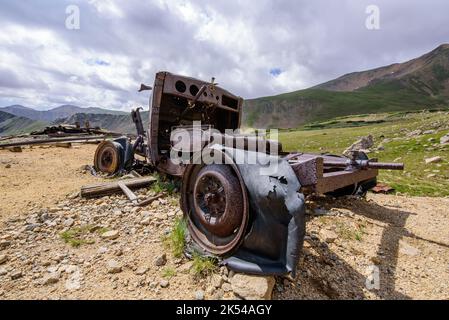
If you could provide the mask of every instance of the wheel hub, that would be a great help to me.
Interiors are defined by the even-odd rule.
[[[242,213],[230,206],[227,202],[227,197],[225,189],[223,185],[226,182],[220,181],[220,177],[213,173],[209,172],[199,176],[194,187],[194,201],[195,213],[204,227],[209,231],[221,237],[232,235],[242,221]]]
[[[192,166],[188,168],[184,176],[181,200],[183,209],[188,218],[188,225],[191,236],[202,248],[212,253],[220,255],[224,255],[234,250],[243,240],[244,233],[248,222],[248,206],[246,190],[242,181],[233,167],[226,165],[209,165],[205,166]]]

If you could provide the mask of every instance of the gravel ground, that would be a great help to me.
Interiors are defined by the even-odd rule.
[[[100,180],[80,171],[81,165],[91,163],[95,146],[85,145],[70,149],[25,149],[23,153],[12,153],[0,150],[0,190],[7,201],[2,201],[0,216],[0,299],[237,299],[233,273],[224,268],[218,269],[215,274],[200,278],[191,273],[192,262],[184,258],[174,258],[163,242],[163,238],[172,228],[175,218],[181,215],[176,195],[161,199],[144,208],[133,207],[123,195],[87,200],[76,198],[72,195],[84,184]],[[449,299],[449,198],[420,198],[370,194],[367,199],[355,198],[338,199],[322,198],[309,199],[306,242],[295,280],[276,278],[272,299]],[[138,193],[141,198],[151,194],[151,190],[141,189]],[[58,159],[49,164],[47,159],[56,154]],[[369,275],[375,280],[366,284]],[[61,236],[66,235],[67,244]]]

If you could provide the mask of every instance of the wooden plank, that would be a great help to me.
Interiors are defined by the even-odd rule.
[[[88,185],[81,187],[81,197],[89,198],[94,197],[98,197],[113,194],[119,192],[123,192],[119,185],[119,182],[116,181],[114,182]],[[149,185],[157,179],[153,177],[143,177],[141,178],[123,180],[123,182],[128,188],[133,189],[144,187]]]
[[[163,192],[157,195],[144,200],[136,204],[139,206],[145,206],[150,204],[154,201],[167,195],[165,194],[167,193]]]
[[[78,142],[93,141],[93,140],[97,141],[101,141],[107,139],[107,136],[78,136],[80,137],[60,138],[55,138],[45,139],[33,140],[11,143],[4,143],[0,144],[0,148],[2,148],[18,146],[35,145],[40,144],[48,144],[64,142]]]
[[[124,181],[120,181],[119,180],[118,185],[123,192],[128,198],[131,202],[136,203],[138,198],[137,197],[125,184]]]

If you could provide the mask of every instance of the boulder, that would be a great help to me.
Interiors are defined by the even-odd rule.
[[[257,276],[242,274],[235,274],[231,280],[231,284],[233,292],[237,295],[247,300],[266,300],[271,299],[272,291],[274,287],[275,283],[274,277],[267,277]]]
[[[362,138],[355,142],[348,148],[343,152],[344,155],[350,157],[351,155],[351,151],[369,151],[369,150],[374,144],[373,136],[372,135],[368,135],[368,136]]]

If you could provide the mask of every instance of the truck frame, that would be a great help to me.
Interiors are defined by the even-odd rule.
[[[144,157],[146,162],[157,171],[182,179],[181,204],[191,237],[198,249],[221,258],[231,269],[257,274],[277,274],[294,273],[297,259],[302,246],[305,229],[305,196],[312,194],[330,194],[335,196],[363,194],[375,185],[379,169],[403,170],[403,163],[381,163],[354,149],[350,157],[326,154],[312,154],[297,152],[284,152],[281,143],[259,135],[242,134],[238,131],[242,122],[243,99],[220,87],[213,79],[209,82],[166,72],[157,72],[153,88],[142,84],[140,91],[153,90],[149,105],[149,124],[145,131],[139,108],[131,114],[137,130],[137,138],[132,142],[126,137],[103,142],[97,148],[94,161],[96,170],[111,174],[123,169],[130,169],[136,160],[136,155]],[[244,158],[252,153],[280,164],[275,174],[264,176],[256,173],[263,165],[243,163],[237,163],[236,159],[240,154]],[[194,161],[196,154],[207,151],[225,161],[219,164]],[[191,139],[175,140],[183,135]]]

